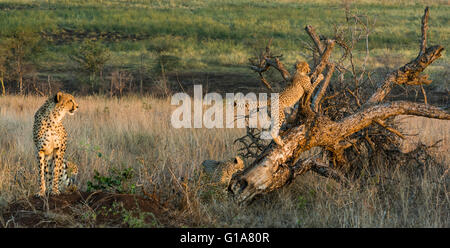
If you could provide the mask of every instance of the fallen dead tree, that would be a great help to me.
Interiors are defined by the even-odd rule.
[[[386,102],[385,99],[395,84],[404,86],[430,84],[429,78],[421,73],[440,56],[444,48],[439,45],[427,47],[427,35],[429,11],[426,7],[422,22],[422,36],[418,57],[401,67],[389,73],[377,86],[374,93],[364,99],[360,90],[365,68],[365,64],[362,73],[356,72],[351,50],[354,42],[345,41],[338,29],[333,39],[327,39],[317,34],[313,27],[309,26],[305,28],[313,43],[311,47],[314,57],[314,68],[310,74],[313,90],[300,100],[294,120],[286,124],[287,129],[281,135],[284,145],[279,146],[272,142],[261,147],[261,143],[255,140],[254,132],[250,133],[253,148],[260,149],[252,152],[252,145],[247,146],[248,153],[254,159],[245,169],[234,174],[228,185],[228,190],[238,202],[245,203],[251,201],[256,195],[268,193],[286,185],[294,178],[308,171],[313,171],[323,176],[332,178],[340,182],[347,183],[346,179],[340,171],[348,165],[348,161],[345,151],[363,137],[369,144],[373,143],[366,129],[372,126],[378,126],[398,136],[403,137],[401,133],[386,122],[388,118],[399,115],[413,115],[439,119],[450,120],[450,114],[440,108],[427,104],[425,92],[422,87],[425,103],[420,103],[405,101]],[[252,60],[252,69],[259,74],[262,82],[268,89],[272,90],[271,83],[264,77],[264,73],[273,68],[280,72],[281,76],[287,83],[292,76],[280,60],[281,56],[272,55],[269,44],[259,57]],[[339,92],[333,92],[328,88],[338,83],[345,73],[350,73],[356,86],[352,89],[342,86]],[[302,154],[316,147],[322,150],[321,154],[301,160]],[[354,20],[363,26],[360,37],[368,37],[368,26],[357,16],[353,16]],[[342,57],[334,62],[330,56],[337,45],[344,51]],[[352,103],[344,97],[339,97],[339,93],[352,97]],[[336,71],[338,71],[336,82],[331,80]],[[347,68],[342,63],[346,58],[349,62]],[[339,103],[345,106],[338,107]]]

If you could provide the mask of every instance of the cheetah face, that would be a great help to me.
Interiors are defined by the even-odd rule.
[[[64,107],[62,108],[70,114],[68,115],[73,115],[78,108],[78,104],[76,103],[74,98],[71,94],[60,92],[59,91],[56,95],[55,100],[57,104],[58,105]]]
[[[305,74],[309,74],[310,72],[311,71],[309,66],[308,63],[307,63],[303,61],[297,61],[296,65],[295,66],[297,71],[298,71]]]

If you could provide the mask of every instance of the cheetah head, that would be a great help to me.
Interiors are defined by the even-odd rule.
[[[205,160],[202,164],[203,170],[206,174],[212,176],[213,180],[221,184],[227,184],[230,180],[233,175],[234,174],[244,169],[244,161],[238,156],[234,157],[236,158],[226,161]]]
[[[310,72],[311,71],[309,66],[307,62],[301,61],[297,61],[296,66],[295,64],[296,71],[301,72],[299,73],[309,74]]]
[[[55,96],[55,100],[57,107],[61,107],[70,114],[68,115],[73,115],[78,108],[78,104],[76,103],[74,98],[71,94],[60,92],[58,92]]]

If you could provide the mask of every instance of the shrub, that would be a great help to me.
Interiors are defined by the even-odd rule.
[[[95,169],[94,174],[93,181],[87,181],[87,191],[90,192],[98,190],[107,191],[115,193],[127,193],[134,194],[136,191],[136,187],[135,183],[132,183],[131,180],[134,174],[134,170],[131,168],[126,168],[121,170],[117,168],[113,168],[109,170],[108,175],[102,175],[97,171]]]
[[[89,80],[93,89],[95,88],[96,84],[96,75],[100,72],[100,80],[102,77],[102,72],[104,67],[106,63],[110,58],[111,53],[109,49],[100,42],[94,42],[90,40],[86,39],[81,44],[78,50],[74,51],[69,57],[76,62],[79,66],[81,70],[89,73]]]

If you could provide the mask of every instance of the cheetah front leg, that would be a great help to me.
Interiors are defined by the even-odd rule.
[[[54,150],[53,161],[54,159],[54,166],[52,186],[52,193],[53,195],[57,195],[60,194],[59,187],[59,183],[61,175],[61,172],[63,168],[63,158],[65,150],[63,149],[58,148]]]
[[[38,158],[40,166],[40,171],[39,169],[40,177],[40,190],[38,194],[38,195],[42,197],[45,196],[46,188],[46,180],[45,176],[48,172],[48,162],[46,159],[46,157],[44,151],[39,151],[38,154]]]
[[[278,114],[278,121],[276,120],[272,120],[272,126],[271,135],[275,143],[280,146],[284,146],[284,143],[281,138],[279,134],[282,124],[283,123],[285,119],[285,115],[283,110],[280,110]]]

